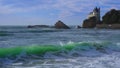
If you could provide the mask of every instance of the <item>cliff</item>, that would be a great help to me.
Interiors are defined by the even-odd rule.
[[[98,24],[97,23],[96,28],[100,28],[113,29],[120,29],[120,10],[119,10],[112,9],[106,13],[102,18],[102,24]]]
[[[85,19],[83,22],[83,28],[94,28],[96,25],[97,21],[96,17],[92,17],[88,19]]]
[[[100,19],[100,8],[96,8],[98,7],[94,8],[92,12],[90,12],[89,16],[88,14],[88,19],[85,19],[83,22],[83,28],[93,28],[97,25],[95,24],[99,24],[101,22]]]
[[[120,10],[111,9],[111,10],[106,13],[102,18],[102,21],[97,21],[97,18],[96,17],[92,17],[88,19],[85,19],[83,22],[83,28],[95,28],[93,27],[99,28],[103,28],[116,29],[120,29]]]
[[[113,9],[108,12],[102,17],[103,21],[101,21],[105,24],[120,24],[120,10],[117,10]]]

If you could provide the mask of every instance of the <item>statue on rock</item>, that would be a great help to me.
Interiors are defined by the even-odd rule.
[[[88,19],[85,19],[83,22],[83,28],[92,28],[96,27],[96,24],[100,24],[101,23],[100,18],[100,8],[96,8],[98,7],[94,8],[93,12],[90,12],[88,16]]]

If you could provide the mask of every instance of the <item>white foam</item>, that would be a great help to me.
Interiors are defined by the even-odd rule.
[[[72,59],[67,58],[69,59],[55,59],[57,60],[52,59],[44,60],[45,63],[41,64],[38,63],[38,66],[37,64],[34,66],[32,67],[45,68],[49,68],[53,67],[58,68],[120,68],[119,64],[120,62],[120,57],[119,52],[115,52],[111,54],[105,54],[101,56],[97,57],[75,57]]]
[[[66,44],[73,44],[75,42],[72,41],[70,41]]]
[[[64,43],[60,41],[61,42],[59,42],[61,46],[64,46]]]
[[[120,46],[120,43],[119,42],[115,44],[119,45],[117,46]]]

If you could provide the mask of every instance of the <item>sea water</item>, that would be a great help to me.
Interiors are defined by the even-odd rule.
[[[120,30],[118,29],[82,29],[84,28],[78,29],[64,29],[44,28],[28,28],[25,26],[1,26],[0,29],[0,68],[120,68],[119,62],[120,64]]]

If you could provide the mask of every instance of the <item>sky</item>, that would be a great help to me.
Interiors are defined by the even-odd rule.
[[[120,9],[120,0],[0,0],[0,25],[53,25],[59,20],[63,21],[65,24],[70,25],[81,25],[84,19],[86,19],[88,15],[96,6],[101,8],[101,16],[102,16],[108,11],[111,9]]]

